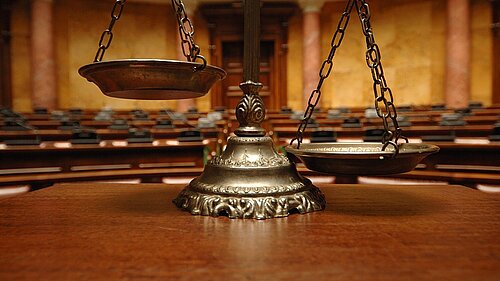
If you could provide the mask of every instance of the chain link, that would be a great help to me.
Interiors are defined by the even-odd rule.
[[[398,140],[401,138],[408,142],[408,139],[402,135],[402,131],[398,124],[396,108],[394,102],[392,91],[389,87],[385,78],[381,60],[381,55],[379,47],[376,43],[370,21],[371,15],[369,7],[365,0],[355,0],[355,4],[365,38],[367,48],[366,55],[366,62],[371,71],[372,76],[375,107],[378,116],[382,119],[385,131],[382,137],[383,146],[381,150],[385,150],[390,144],[394,149],[394,157],[399,153]],[[391,121],[394,128],[394,130],[391,130]]]
[[[371,15],[369,7],[365,0],[350,0],[347,4],[331,41],[331,49],[327,58],[322,64],[319,74],[320,78],[316,88],[312,92],[308,101],[308,105],[298,128],[296,137],[291,140],[290,144],[296,141],[299,149],[303,139],[304,132],[318,102],[321,95],[321,87],[326,79],[330,74],[333,67],[333,58],[337,49],[341,44],[348,25],[352,8],[355,6],[360,20],[367,47],[366,56],[366,62],[371,71],[373,82],[373,89],[375,100],[375,106],[378,117],[382,119],[385,131],[382,137],[382,150],[385,150],[390,144],[394,149],[393,157],[399,153],[399,148],[397,144],[399,139],[403,139],[408,143],[408,139],[402,135],[402,131],[397,122],[397,114],[392,91],[389,87],[385,78],[381,60],[381,55],[379,47],[375,41],[370,21]],[[393,132],[391,129],[391,123],[394,128]]]
[[[111,12],[111,19],[108,26],[101,35],[98,45],[98,49],[93,62],[101,62],[106,51],[110,46],[113,38],[113,34],[112,30],[117,20],[119,20],[122,14],[123,10],[126,0],[116,0],[114,4],[113,8]]]
[[[205,68],[207,63],[205,58],[200,55],[200,47],[196,45],[193,38],[194,32],[194,28],[192,22],[188,17],[182,0],[172,0],[172,4],[179,26],[179,30],[181,41],[181,47],[184,55],[188,61],[193,62],[198,59],[202,60],[202,65],[194,68],[195,71],[201,70]],[[113,33],[112,31],[115,24],[121,17],[126,0],[116,0],[111,13],[111,19],[108,26],[101,35],[98,45],[98,49],[93,62],[101,62],[106,51],[110,46],[113,39]]]
[[[341,44],[343,40],[349,21],[351,12],[354,5],[354,0],[349,0],[341,17],[338,24],[335,32],[330,43],[331,47],[328,57],[323,62],[319,74],[320,78],[316,88],[312,92],[309,98],[307,108],[300,123],[298,128],[296,137],[291,140],[290,144],[293,144],[294,141],[297,141],[297,148],[299,148],[303,140],[304,132],[314,111],[314,110],[318,103],[321,95],[321,88],[326,78],[327,79],[331,72],[333,67],[333,59],[337,49]]]
[[[193,37],[194,33],[194,27],[191,21],[188,17],[182,0],[172,0],[172,4],[177,20],[179,27],[179,32],[181,40],[181,44],[182,52],[189,62],[194,62],[198,59],[202,60],[202,65],[195,67],[194,70],[197,71],[201,70],[205,68],[207,63],[206,59],[200,54],[200,46],[196,45]]]

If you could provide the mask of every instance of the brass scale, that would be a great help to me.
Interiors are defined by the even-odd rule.
[[[380,58],[380,50],[375,42],[371,25],[369,7],[365,0],[349,0],[341,17],[331,43],[331,51],[320,69],[318,86],[312,91],[305,113],[297,131],[297,135],[285,149],[287,153],[299,159],[311,170],[334,175],[377,175],[401,173],[412,170],[424,157],[439,150],[436,145],[408,143],[398,124],[392,93],[386,82]],[[293,159],[276,152],[272,140],[261,126],[265,116],[265,107],[259,93],[262,84],[258,82],[259,76],[260,28],[260,0],[244,0],[244,81],[239,85],[244,94],[236,108],[236,117],[240,124],[228,141],[226,149],[207,163],[202,174],[190,182],[173,201],[176,206],[195,215],[219,216],[224,215],[230,218],[246,218],[263,219],[287,216],[292,213],[305,213],[323,210],[326,204],[324,195],[311,181],[298,173]],[[182,0],[171,0],[178,23],[182,50],[188,61],[148,59],[136,59],[101,61],[113,38],[113,27],[121,15],[126,0],[116,0],[113,7],[109,27],[101,34],[98,50],[93,63],[81,67],[78,72],[89,81],[95,83],[105,95],[118,98],[160,100],[196,98],[205,95],[214,83],[224,78],[226,74],[224,70],[207,64],[193,38],[194,28],[186,13]],[[379,117],[383,120],[385,131],[381,143],[302,143],[303,134],[321,96],[321,86],[332,70],[334,53],[342,42],[353,8],[357,12],[367,44],[366,59],[374,81],[375,106]]]

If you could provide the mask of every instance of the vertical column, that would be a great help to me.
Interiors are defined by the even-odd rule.
[[[182,99],[177,101],[177,107],[176,111],[179,112],[186,112],[188,109],[197,107],[196,106],[196,100],[194,99]],[[187,13],[189,13],[188,16],[192,22],[193,20],[193,16],[198,4],[196,0],[192,1],[183,1],[184,3],[190,5],[185,7]],[[183,53],[181,46],[181,39],[179,34],[177,32],[177,59],[180,61],[186,61],[186,58]]]
[[[493,91],[492,102],[493,104],[500,103],[500,0],[492,0],[491,3],[491,8],[493,12],[492,24],[493,40]]]
[[[0,107],[4,107],[11,108],[13,103],[12,104],[11,83],[11,69],[10,71],[11,63],[11,5],[11,1],[0,1]]]
[[[54,41],[53,30],[53,0],[32,0],[31,5],[31,39],[32,73],[32,107],[43,107],[54,110],[57,106],[56,79],[55,70]]]
[[[243,81],[240,85],[240,89],[243,91],[244,95],[239,102],[236,108],[236,117],[240,125],[235,131],[235,134],[240,137],[246,136],[251,137],[261,137],[265,136],[266,132],[261,125],[265,118],[265,107],[262,98],[259,94],[259,90],[262,88],[262,84],[258,82],[260,71],[260,37],[261,27],[260,22],[261,8],[260,1],[256,0],[244,0],[244,44]]]
[[[470,78],[471,42],[470,19],[470,7],[469,0],[448,0],[447,5],[447,33],[446,37],[447,43],[445,89],[445,99],[447,107],[454,108],[462,108],[468,106],[470,97]]]
[[[317,85],[319,78],[318,73],[321,66],[321,44],[320,21],[320,12],[324,2],[323,0],[303,0],[299,2],[303,11],[303,97],[304,107],[306,106],[310,95]]]
[[[251,81],[255,83],[259,83],[260,69],[260,35],[261,31],[260,16],[261,15],[260,10],[261,8],[260,1],[245,0],[244,3],[244,59],[243,82]]]

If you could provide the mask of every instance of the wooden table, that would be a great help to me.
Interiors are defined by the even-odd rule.
[[[182,187],[162,185],[88,184],[62,184],[17,197],[0,200],[0,280],[497,280],[500,276],[500,197],[459,186],[392,186],[336,185],[321,186],[328,202],[326,211],[264,221],[192,216],[175,208],[171,201]]]

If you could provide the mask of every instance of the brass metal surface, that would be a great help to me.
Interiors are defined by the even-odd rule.
[[[259,90],[262,88],[262,84],[253,82],[250,80],[240,84],[240,87],[244,93],[244,95],[241,99],[236,108],[236,116],[240,126],[235,130],[235,134],[239,136],[262,136],[266,135],[266,131],[261,127],[261,123],[265,120],[265,107],[262,99],[259,94]]]
[[[346,175],[375,175],[394,174],[406,172],[412,170],[422,159],[431,154],[439,151],[439,147],[430,144],[408,143],[399,144],[399,153],[394,157],[394,147],[388,146],[385,151],[382,151],[383,144],[379,143],[309,143],[311,144],[302,143],[299,150],[295,144],[285,148],[287,152],[297,157],[304,163],[306,167],[312,170],[329,174]]]
[[[231,218],[243,218],[264,219],[287,216],[292,213],[306,213],[325,209],[326,204],[324,196],[318,188],[313,185],[311,181],[299,175],[294,164],[285,156],[276,152],[271,138],[265,135],[265,131],[260,125],[265,117],[264,105],[258,93],[262,84],[249,81],[239,84],[244,94],[236,108],[236,113],[240,126],[235,132],[236,136],[230,137],[226,148],[220,156],[216,156],[206,164],[202,175],[192,181],[178,196],[174,201],[176,206],[195,215],[217,216],[226,215]]]
[[[174,199],[174,203],[180,208],[188,211],[194,215],[204,215],[213,216],[226,215],[231,218],[245,218],[264,219],[287,216],[291,213],[305,213],[324,209],[326,204],[324,196],[318,188],[313,185],[311,181],[299,175],[294,164],[285,156],[276,152],[270,137],[244,137],[234,136],[228,139],[228,144],[224,152],[207,163],[202,174],[196,178]]]
[[[203,70],[194,71],[194,68],[201,65],[197,63],[168,60],[144,59],[127,59],[92,63],[84,66],[79,69],[79,73],[89,81],[95,83],[105,95],[113,97],[130,99],[157,100],[183,99],[200,97],[206,94],[214,83],[226,77],[225,71],[217,67],[207,65]]]
[[[260,1],[244,1],[244,82],[239,85],[244,94],[236,108],[236,116],[240,126],[235,131],[236,136],[230,137],[226,148],[221,155],[215,157],[207,163],[202,174],[191,182],[178,196],[174,201],[177,206],[195,215],[204,215],[213,216],[226,215],[230,218],[243,218],[264,219],[287,216],[293,213],[306,213],[325,209],[326,204],[325,197],[318,188],[313,185],[311,181],[299,175],[294,164],[285,156],[276,152],[272,140],[260,125],[265,118],[265,107],[262,99],[259,94],[262,84],[257,82],[259,78],[260,14]]]

